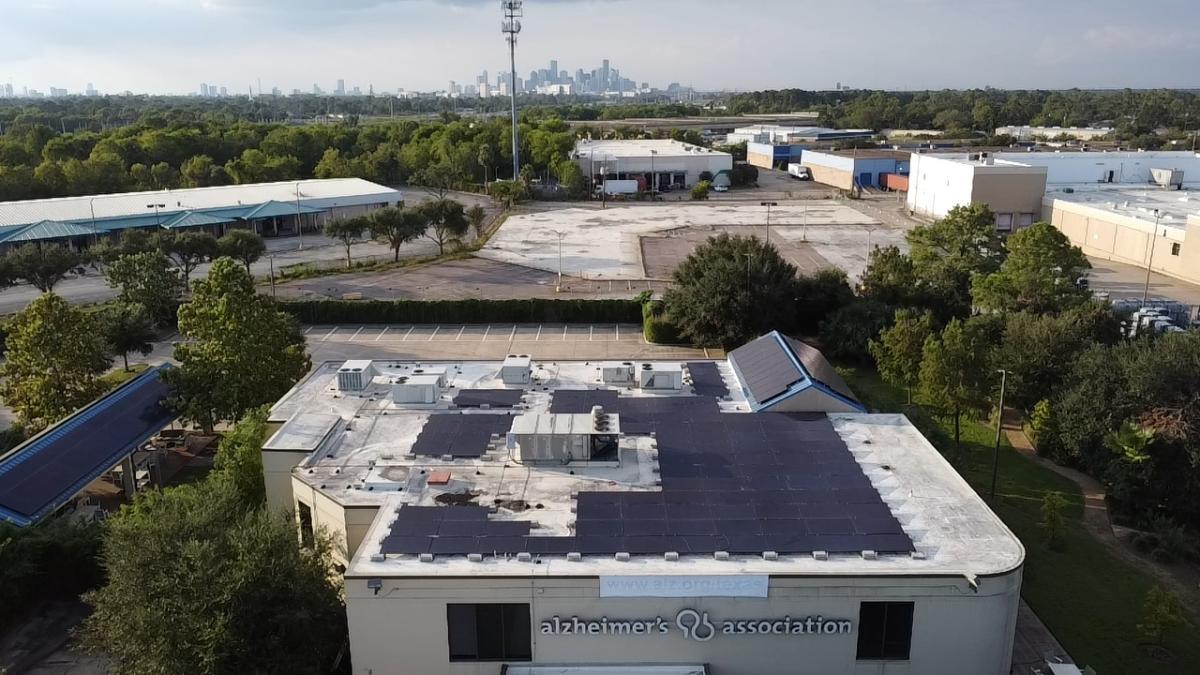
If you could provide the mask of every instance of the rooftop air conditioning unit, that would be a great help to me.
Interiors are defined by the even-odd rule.
[[[1176,169],[1151,168],[1152,180],[1155,184],[1167,189],[1182,189],[1183,179],[1183,171]]]
[[[642,363],[639,372],[639,384],[642,389],[651,390],[682,390],[682,364],[661,364]]]
[[[530,355],[524,354],[517,355],[511,354],[504,359],[500,371],[500,378],[504,384],[519,385],[528,384],[531,380],[531,359]]]
[[[597,405],[591,413],[579,414],[532,413],[514,416],[505,444],[515,460],[524,463],[545,463],[562,464],[581,461],[617,461],[620,430],[619,415],[606,413]]]
[[[337,386],[340,391],[360,391],[366,389],[370,384],[374,376],[373,362],[369,360],[351,360],[344,363],[337,372]]]
[[[436,378],[438,388],[445,388],[447,381],[447,368],[438,366],[439,367],[425,366],[427,367],[415,368],[410,373],[415,376],[431,376]]]
[[[396,378],[392,384],[392,394],[393,402],[399,404],[414,404],[425,405],[437,403],[441,394],[441,388],[438,375],[422,374],[424,375],[413,375]]]
[[[635,369],[633,362],[623,362],[609,361],[601,363],[602,382],[610,384],[617,384],[624,385],[633,383],[635,379],[634,373]]]

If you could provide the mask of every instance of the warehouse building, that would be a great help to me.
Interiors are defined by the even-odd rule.
[[[398,204],[402,198],[398,191],[359,178],[337,178],[110,194],[20,201],[0,202],[0,248],[30,242],[63,242],[85,246],[103,237],[114,236],[127,229],[206,230],[218,235],[231,228],[251,228],[263,234],[274,235],[318,230],[327,219],[358,215],[380,207]]]
[[[984,152],[967,154],[938,154],[916,153],[911,155],[906,201],[909,212],[932,218],[942,218],[954,207],[985,203],[996,215],[996,226],[999,231],[1010,232],[1030,225],[1041,217],[1042,199],[1046,189],[1047,167],[1021,164]]]
[[[1042,139],[1049,140],[1064,138],[1069,138],[1082,141],[1089,141],[1103,138],[1116,131],[1110,127],[1040,127],[1027,125],[1025,126],[1003,126],[995,129],[995,135],[1008,135],[1021,142],[1033,141]]]
[[[269,506],[295,510],[305,539],[323,527],[337,538],[344,574],[350,646],[356,674],[744,675],[897,673],[1002,675],[1010,671],[1024,555],[1020,542],[904,416],[866,414],[819,352],[771,333],[731,353],[726,361],[550,362],[520,353],[499,361],[366,361],[322,364],[274,406],[269,419],[276,430],[262,451]]]
[[[1150,268],[1157,272],[1200,285],[1200,205],[1186,192],[1155,187],[1117,187],[1077,186],[1072,188],[1055,188],[1046,193],[1043,203],[1043,219],[1055,226],[1088,256]]]
[[[689,188],[706,178],[710,179],[720,173],[732,170],[734,160],[730,154],[670,139],[638,139],[624,140],[578,141],[572,156],[585,174],[595,186],[609,180],[638,180],[642,189],[663,191]]]
[[[875,133],[868,129],[836,129],[813,126],[787,126],[772,124],[761,124],[737,128],[726,136],[726,144],[733,145],[739,143],[788,144],[829,142],[841,140],[871,138]]]
[[[884,187],[887,175],[909,175],[910,153],[890,150],[854,149],[856,150],[824,151],[808,150],[803,153],[802,164],[810,170],[813,180],[844,190]]]

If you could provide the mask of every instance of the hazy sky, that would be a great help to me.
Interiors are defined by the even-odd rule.
[[[823,0],[526,0],[516,68],[522,77],[557,57],[560,69],[593,68],[605,57],[625,75],[660,87],[675,81],[705,89],[832,88],[836,81],[867,88],[1064,87],[1200,87],[1200,0],[858,0],[854,3]],[[310,90],[314,81],[329,92],[338,77],[365,90],[444,89],[448,81],[469,82],[485,67],[493,77],[507,66],[507,49],[500,31],[499,0],[0,0],[0,81],[46,91],[51,85],[81,91],[89,81],[102,91],[193,92],[203,81],[243,93],[260,78],[265,88]]]

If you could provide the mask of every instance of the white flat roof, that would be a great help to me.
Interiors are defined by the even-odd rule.
[[[632,139],[624,140],[579,141],[575,148],[575,154],[582,158],[590,157],[597,158],[605,157],[626,158],[649,158],[652,151],[657,157],[728,156],[728,153],[669,139]]]
[[[0,202],[0,226],[17,225],[47,220],[69,221],[91,219],[93,207],[96,219],[147,215],[147,203],[161,203],[163,214],[188,210],[253,205],[268,201],[295,202],[298,188],[300,201],[307,203],[319,199],[326,205],[334,205],[337,199],[379,195],[389,201],[399,199],[399,193],[393,189],[358,178],[335,178],[154,191],[132,192],[46,199]]]
[[[1181,229],[1185,227],[1189,218],[1200,218],[1200,192],[1184,190],[1169,190],[1153,187],[1141,187],[1123,186],[1099,187],[1094,183],[1066,186],[1056,186],[1045,193],[1046,200],[1057,200],[1086,205],[1106,212],[1147,222],[1152,225],[1155,221],[1154,209],[1159,210],[1159,225]],[[1073,191],[1065,193],[1064,188]]]

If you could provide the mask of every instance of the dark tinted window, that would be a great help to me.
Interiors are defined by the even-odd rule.
[[[306,546],[312,546],[314,543],[314,528],[311,508],[306,503],[298,502],[298,517],[302,543]]]
[[[871,659],[908,660],[910,655],[913,610],[913,602],[863,602],[860,607],[857,658],[861,660]]]
[[[447,623],[449,647],[449,657],[451,661],[485,661],[492,660],[515,661],[527,661],[531,659],[530,609],[528,604],[506,603],[490,604],[447,604]]]

